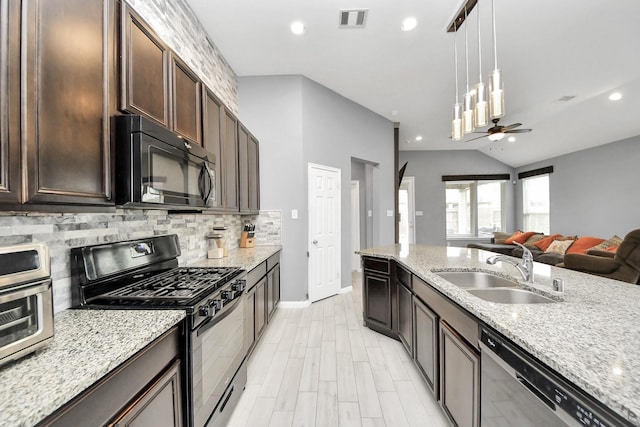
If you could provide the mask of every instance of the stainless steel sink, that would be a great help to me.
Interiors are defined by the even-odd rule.
[[[453,284],[465,289],[506,288],[517,287],[517,282],[498,276],[489,273],[469,271],[448,271],[435,273],[439,276]]]
[[[522,304],[545,303],[555,303],[556,301],[536,293],[525,290],[510,288],[495,288],[493,289],[467,289],[467,292],[486,301],[498,303],[511,304]]]

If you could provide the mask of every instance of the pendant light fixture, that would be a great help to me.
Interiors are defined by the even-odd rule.
[[[457,28],[454,34],[454,53],[455,75],[455,102],[453,111],[452,130],[451,136],[452,140],[457,141],[461,140],[463,136],[462,111],[462,107],[459,101],[458,74],[458,65],[457,42]]]
[[[466,73],[466,92],[464,96],[463,125],[463,130],[465,134],[473,132],[475,128],[474,121],[475,93],[469,89],[469,68],[468,45],[468,37],[467,24],[465,24],[465,51]],[[465,7],[465,22],[467,18],[467,11]]]
[[[494,51],[494,70],[490,76],[489,87],[490,96],[489,99],[489,109],[491,118],[498,118],[504,116],[505,112],[504,103],[504,90],[501,72],[498,68],[497,59],[497,47],[496,30],[495,15],[494,0],[491,0],[492,6],[493,45]]]
[[[488,104],[486,100],[486,88],[483,81],[482,74],[482,60],[481,37],[480,3],[478,1],[477,6],[477,21],[478,43],[478,57],[479,81],[475,88],[476,97],[475,114],[475,127],[483,127],[488,125]]]

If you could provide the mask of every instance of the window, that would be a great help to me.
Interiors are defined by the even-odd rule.
[[[471,181],[446,181],[446,232],[447,238],[456,237],[492,237],[494,231],[501,231],[504,223],[504,211],[503,206],[505,181],[481,181],[473,180]]]
[[[549,190],[549,174],[545,174],[522,179],[523,191],[523,229],[530,230],[550,234],[550,213]]]

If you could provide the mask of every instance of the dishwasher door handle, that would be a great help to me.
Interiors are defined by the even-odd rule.
[[[547,397],[532,384],[523,377],[523,376],[516,372],[516,378],[520,384],[526,388],[535,396],[547,406],[554,411],[556,410],[556,406],[554,402]]]

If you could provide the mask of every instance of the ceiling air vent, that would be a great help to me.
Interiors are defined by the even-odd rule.
[[[368,13],[368,9],[354,10],[340,10],[339,15],[339,28],[364,28],[366,24],[366,21]]]

